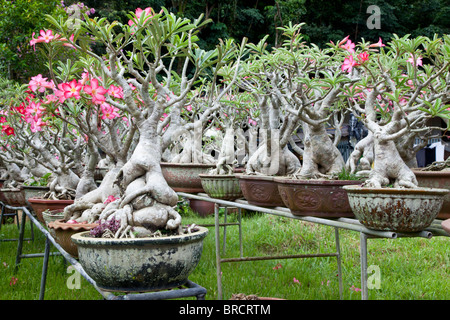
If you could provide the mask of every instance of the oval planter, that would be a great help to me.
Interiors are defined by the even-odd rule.
[[[190,163],[186,164],[180,163],[167,163],[161,162],[161,167],[162,173],[169,186],[176,192],[197,193],[205,192],[202,186],[201,181],[199,174],[205,174],[216,166],[212,164],[196,164]]]
[[[47,199],[29,198],[28,201],[30,204],[37,217],[40,222],[45,223],[45,221],[43,217],[42,212],[48,209],[48,210],[52,211],[57,210],[61,210],[65,208],[65,207],[74,203],[74,200],[53,200]]]
[[[205,217],[214,213],[215,207],[215,203],[213,202],[203,200],[195,199],[189,199],[189,205],[191,209],[195,212],[197,212],[200,216]]]
[[[1,189],[2,194],[6,203],[7,204],[11,206],[16,206],[20,207],[23,206],[27,206],[27,205],[24,193],[22,188],[18,189]]]
[[[68,253],[75,258],[78,258],[78,248],[76,244],[72,242],[71,236],[78,233],[83,232],[88,232],[92,229],[99,225],[96,223],[91,224],[87,224],[79,223],[75,224],[65,223],[62,219],[60,220],[53,221],[48,224],[49,229],[53,230],[54,234],[55,234],[54,238],[57,243]]]
[[[419,169],[414,169],[412,170],[416,177],[418,182],[419,187],[432,188],[437,188],[450,189],[450,171],[442,170],[444,171],[423,171]],[[441,209],[437,217],[439,219],[446,219],[450,218],[450,192],[444,197],[444,201]]]
[[[351,207],[357,219],[365,226],[370,229],[400,232],[416,232],[421,231],[428,227],[436,217],[440,210],[445,196],[449,191],[445,189],[419,188],[414,189],[400,188],[371,188],[356,186],[346,186],[344,188],[347,192]]]
[[[235,175],[217,175],[203,174],[199,174],[203,188],[208,195],[212,198],[227,200],[231,201],[243,197],[239,182]]]
[[[275,177],[273,181],[277,182],[280,195],[286,207],[289,208],[293,215],[304,216],[310,216],[328,218],[355,217],[350,206],[346,192],[342,187],[348,185],[360,185],[363,181],[349,180],[306,180],[294,179],[283,177]]]
[[[239,180],[240,186],[244,197],[250,204],[258,206],[267,207],[284,207],[285,205],[279,193],[278,188],[278,184],[274,180],[274,176],[253,175],[237,174],[235,175]]]
[[[78,233],[72,236],[72,240],[78,247],[79,261],[85,271],[96,283],[99,288],[106,291],[135,292],[144,292],[174,288],[184,284],[200,260],[203,248],[203,241],[209,230],[204,227],[198,227],[199,231],[188,234],[164,237],[112,239],[108,238],[94,238],[89,236],[89,232]]]

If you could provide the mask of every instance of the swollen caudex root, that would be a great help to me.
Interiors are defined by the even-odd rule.
[[[379,141],[375,140],[375,158],[373,170],[370,172],[369,179],[364,184],[365,187],[380,188],[391,184],[396,188],[418,188],[418,182],[415,175],[402,159],[393,141]]]

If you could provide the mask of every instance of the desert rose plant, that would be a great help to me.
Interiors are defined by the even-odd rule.
[[[230,41],[223,43],[215,50],[207,52],[196,46],[198,28],[204,23],[201,17],[195,21],[179,18],[165,10],[156,13],[150,8],[143,10],[139,9],[132,13],[128,24],[110,23],[104,19],[86,19],[78,24],[79,28],[75,30],[69,29],[73,25],[66,21],[49,18],[63,39],[67,39],[67,44],[80,52],[79,64],[89,72],[91,81],[91,92],[87,91],[85,86],[80,92],[79,79],[69,85],[76,96],[74,100],[66,106],[71,112],[72,118],[84,115],[90,107],[77,101],[77,92],[82,96],[86,94],[91,96],[91,103],[97,107],[96,112],[100,117],[101,100],[123,116],[128,116],[130,126],[134,126],[138,137],[134,148],[130,150],[123,165],[119,162],[111,179],[104,179],[102,184],[96,189],[77,199],[73,205],[66,208],[65,219],[92,220],[99,218],[101,220],[113,219],[120,220],[121,225],[114,236],[119,237],[148,235],[160,229],[167,229],[181,233],[181,217],[174,209],[179,197],[167,184],[162,175],[160,164],[163,151],[171,142],[170,132],[177,128],[171,128],[171,121],[175,122],[180,119],[181,112],[189,103],[190,94],[193,87],[200,79],[204,71],[216,67],[233,58],[237,46]],[[111,84],[121,88],[121,99],[114,99],[112,94],[104,92]],[[85,128],[83,132],[91,139],[96,140],[95,134]],[[102,56],[97,54],[91,47],[95,45],[106,53]],[[118,128],[112,126],[106,135]],[[88,125],[92,129],[94,124],[87,121]]]
[[[369,178],[364,185],[372,187],[380,187],[391,185],[398,187],[414,188],[418,185],[416,177],[407,164],[415,157],[414,138],[420,137],[427,140],[434,131],[447,131],[448,127],[431,127],[429,120],[435,117],[443,118],[448,124],[450,93],[450,40],[449,36],[429,38],[425,37],[411,38],[407,36],[401,38],[396,36],[386,45],[382,45],[377,48],[372,44],[360,43],[354,52],[350,52],[342,67],[351,79],[360,79],[351,86],[346,89],[350,109],[356,114],[369,130],[369,135],[358,143],[349,160],[348,166],[354,173],[357,169],[358,160],[363,158],[366,164],[365,169],[369,169]]]

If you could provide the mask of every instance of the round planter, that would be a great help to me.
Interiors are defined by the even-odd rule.
[[[53,221],[48,224],[49,229],[53,230],[55,235],[54,238],[57,243],[68,253],[75,258],[78,258],[78,247],[73,242],[71,238],[72,235],[82,232],[87,232],[98,225],[97,223],[89,224],[85,224],[79,223],[75,224],[65,223],[62,219],[60,220]]]
[[[16,206],[18,207],[27,206],[27,205],[24,193],[22,188],[18,189],[1,189],[0,191],[2,192],[4,199],[6,203],[7,204],[11,206]]]
[[[450,171],[445,170],[439,171],[423,171],[419,169],[413,169],[413,173],[414,173],[417,179],[419,187],[430,188],[441,188],[450,190]],[[450,218],[450,192],[444,197],[444,201],[441,209],[437,217],[439,219],[446,219]]]
[[[219,175],[199,174],[203,188],[209,197],[225,200],[229,200],[231,201],[243,197],[239,182],[235,175]]]
[[[55,200],[45,199],[29,198],[28,201],[34,212],[35,212],[38,219],[40,221],[45,224],[45,221],[43,217],[42,212],[48,209],[48,210],[52,211],[57,210],[63,210],[65,207],[74,203],[74,200]]]
[[[250,204],[263,207],[285,207],[284,203],[279,193],[278,188],[278,184],[274,180],[274,176],[249,175],[241,174],[236,174],[236,176],[239,180],[240,186],[244,197],[248,202]]]
[[[189,205],[191,209],[195,212],[197,212],[200,216],[205,217],[214,213],[215,207],[215,203],[213,202],[203,200],[195,199],[189,199]]]
[[[346,186],[344,188],[347,192],[351,207],[356,217],[362,224],[368,228],[376,230],[386,230],[398,232],[414,232],[421,231],[429,226],[436,217],[440,210],[445,196],[449,191],[445,189],[419,188],[414,189],[396,188],[369,188],[357,186]]]
[[[347,180],[306,180],[294,179],[283,177],[275,177],[274,180],[278,185],[278,191],[286,207],[289,208],[293,215],[304,216],[310,216],[328,218],[355,217],[350,207],[346,191],[342,187],[348,185],[360,185],[363,181]]]
[[[187,164],[177,163],[167,163],[161,162],[161,167],[162,173],[169,186],[176,192],[197,193],[205,192],[202,186],[201,181],[199,174],[206,174],[207,172],[215,167],[215,165],[209,164],[195,164],[191,163]]]
[[[198,227],[199,231],[183,235],[149,238],[130,238],[120,239],[98,238],[89,237],[89,232],[78,233],[71,238],[78,247],[79,261],[85,271],[96,283],[98,287],[106,291],[135,292],[146,292],[173,288],[183,285],[200,260],[203,247],[203,241],[209,230],[204,227]]]
[[[23,186],[23,189],[24,195],[28,205],[31,206],[28,201],[29,198],[43,198],[44,195],[49,191],[49,187],[45,186]]]
[[[55,232],[53,228],[49,228],[48,225],[51,222],[53,222],[57,220],[61,220],[64,218],[64,214],[63,209],[57,209],[59,210],[48,211],[50,210],[43,211],[42,214],[45,224],[53,238],[56,238],[56,236]]]

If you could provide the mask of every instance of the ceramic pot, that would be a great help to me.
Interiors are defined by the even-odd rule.
[[[57,220],[61,220],[64,218],[64,214],[63,209],[57,209],[59,210],[48,211],[50,210],[43,211],[42,214],[43,218],[45,222],[45,225],[52,236],[54,238],[56,238],[56,236],[55,232],[53,228],[49,228],[48,225],[51,222],[53,222]]]
[[[2,194],[6,203],[7,204],[11,206],[22,207],[28,206],[27,205],[27,204],[24,193],[22,188],[18,189],[1,189]]]
[[[174,236],[145,238],[130,238],[118,239],[89,237],[89,232],[78,233],[72,236],[72,240],[78,247],[79,261],[85,271],[96,283],[98,287],[105,291],[124,292],[146,292],[174,288],[184,284],[200,260],[203,248],[203,241],[209,230],[204,227],[198,227],[199,231],[188,234]]]
[[[41,198],[49,191],[49,187],[45,186],[23,186],[23,190],[27,203],[31,208],[31,204],[28,201],[29,198],[37,198],[37,199]]]
[[[348,185],[360,185],[363,181],[347,180],[306,180],[294,179],[283,177],[275,177],[274,180],[278,185],[278,191],[286,207],[289,208],[293,215],[304,216],[310,216],[328,218],[337,218],[344,217],[353,218],[354,215],[350,207],[346,191],[342,187]]]
[[[225,200],[229,200],[231,201],[243,197],[243,195],[240,186],[239,181],[234,174],[230,175],[219,175],[199,174],[201,181],[202,186],[206,193],[212,198],[220,199]]]
[[[212,164],[196,164],[190,163],[186,164],[178,163],[166,163],[162,162],[160,165],[161,167],[162,173],[169,186],[176,192],[197,193],[205,192],[202,186],[201,181],[199,174],[205,174],[216,166]]]
[[[445,170],[437,171],[423,171],[417,168],[412,170],[416,177],[418,182],[419,187],[432,188],[439,188],[450,189],[450,171]],[[439,219],[446,219],[450,218],[450,192],[444,197],[444,201],[441,209],[437,217]]]
[[[47,199],[29,198],[28,201],[29,202],[39,221],[45,224],[46,223],[43,217],[42,212],[48,209],[48,210],[52,211],[57,210],[61,210],[65,208],[65,207],[74,203],[74,200],[53,200]]]
[[[78,233],[88,231],[98,226],[98,223],[89,224],[85,224],[81,223],[75,224],[65,223],[63,219],[59,220],[53,221],[48,224],[49,229],[53,230],[55,235],[54,238],[57,243],[68,253],[75,258],[78,258],[78,247],[72,241],[71,236]]]
[[[215,203],[213,202],[203,200],[195,199],[189,199],[189,205],[191,209],[195,212],[197,212],[200,216],[205,217],[210,215],[214,213],[215,207]]]
[[[240,186],[244,197],[248,202],[250,204],[263,207],[284,207],[285,205],[279,193],[278,188],[278,184],[274,180],[274,176],[250,175],[240,174],[236,174],[236,176],[239,180]]]
[[[436,217],[440,210],[445,196],[450,191],[446,189],[418,188],[413,189],[401,188],[371,188],[356,186],[345,186],[344,188],[347,192],[350,205],[357,219],[365,226],[370,229],[391,231],[398,232],[416,232],[421,231],[428,227]]]

